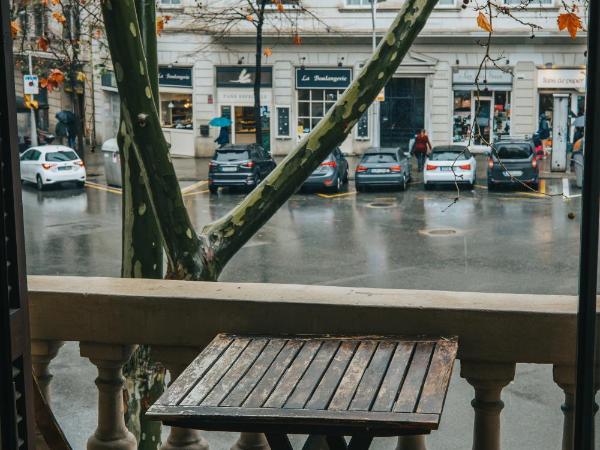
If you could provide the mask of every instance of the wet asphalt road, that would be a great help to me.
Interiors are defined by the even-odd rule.
[[[454,189],[424,191],[418,180],[405,192],[386,191],[356,194],[352,181],[346,191],[336,196],[308,193],[295,195],[239,253],[228,265],[221,278],[225,281],[320,284],[328,285],[523,293],[577,293],[580,197],[568,198],[511,190],[491,193],[481,186],[470,192],[463,191],[456,203]],[[32,274],[99,276],[118,276],[120,269],[121,196],[118,190],[105,188],[100,174],[83,190],[65,188],[39,192],[32,186],[24,185],[23,193],[28,271]],[[562,421],[562,393],[552,381],[551,367],[542,365],[518,365],[516,380],[504,390],[503,447],[542,450],[560,448]],[[67,343],[52,364],[54,409],[74,448],[82,449],[95,426],[96,391],[93,382],[95,369],[87,360],[80,358],[76,343]],[[473,412],[471,407],[472,389],[460,376],[456,366],[441,429],[427,440],[429,449],[456,449],[471,447]],[[211,197],[197,177],[180,177],[187,207],[197,230],[232,207],[243,198],[243,194],[222,192]],[[235,439],[233,435],[210,433],[209,440],[213,450],[227,450]],[[562,193],[562,179],[546,180],[542,187],[548,194]],[[380,440],[376,449],[394,448],[390,440]],[[479,165],[480,172],[484,169],[483,160]],[[570,194],[580,193],[572,187]]]
[[[356,194],[352,180],[347,189],[339,195],[308,193],[294,195],[229,264],[222,275],[223,281],[290,283],[470,291],[536,293],[576,293],[578,255],[580,198],[550,197],[521,190],[508,190],[490,193],[481,185],[472,191],[461,191],[459,201],[453,202],[457,194],[453,188],[425,191],[418,178],[406,192],[382,191]],[[104,188],[100,179],[100,185],[91,185],[82,190],[64,188],[38,192],[33,186],[25,185],[23,191],[27,257],[29,273],[95,276],[119,276],[121,196],[118,190]],[[243,193],[222,191],[216,196],[208,195],[206,184],[182,180],[186,204],[197,230],[226,212],[243,198]],[[555,194],[563,192],[561,179],[546,180],[544,191]],[[575,219],[568,219],[569,212],[575,212]],[[580,192],[573,186],[571,195]]]

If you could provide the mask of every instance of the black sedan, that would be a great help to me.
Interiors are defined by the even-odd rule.
[[[539,183],[539,168],[535,153],[535,149],[532,142],[528,140],[509,139],[500,141],[494,144],[489,154],[487,174],[488,189],[493,189],[498,186],[503,185],[515,185],[526,184],[537,190]]]
[[[348,164],[347,160],[339,148],[336,148],[305,181],[303,185],[303,189],[326,189],[333,192],[339,192],[343,185],[348,182]]]
[[[402,153],[398,148],[369,148],[360,161],[356,168],[355,175],[355,182],[357,191],[362,192],[368,187],[377,186],[393,186],[405,190],[411,178],[411,167],[408,153]]]
[[[255,144],[246,144],[242,145],[227,145],[217,149],[213,157],[209,164],[209,172],[208,176],[209,190],[212,193],[216,193],[219,187],[244,187],[251,190],[275,168],[276,164],[272,157],[260,146]]]

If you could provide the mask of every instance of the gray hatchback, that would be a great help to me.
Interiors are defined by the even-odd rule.
[[[403,153],[397,148],[376,148],[372,147],[367,150],[356,168],[355,175],[355,183],[357,191],[362,192],[368,187],[377,186],[394,186],[399,188],[404,191],[411,178],[411,167],[408,153]]]

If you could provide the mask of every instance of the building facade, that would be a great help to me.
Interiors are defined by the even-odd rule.
[[[557,29],[556,22],[560,5],[558,0],[543,0],[519,15],[523,20],[543,26],[533,38],[530,29],[509,18],[496,18],[490,55],[494,59],[481,66],[486,50],[481,43],[487,36],[477,26],[474,8],[461,9],[458,0],[441,0],[421,33],[386,87],[380,106],[379,121],[381,146],[407,147],[410,140],[419,129],[426,128],[434,145],[469,141],[474,123],[482,137],[470,142],[476,149],[505,135],[520,136],[536,132],[542,111],[552,120],[554,94],[568,94],[570,115],[575,118],[583,113],[585,69],[585,37],[572,38]],[[371,55],[371,22],[370,3],[366,0],[307,0],[302,4],[320,18],[316,25],[310,18],[297,20],[302,45],[295,45],[290,34],[265,32],[264,43],[272,52],[262,60],[261,101],[264,144],[274,155],[285,155],[316,125],[360,71]],[[182,18],[171,22],[159,39],[160,89],[161,120],[173,154],[185,156],[211,156],[216,146],[214,142],[219,130],[207,125],[212,117],[225,116],[232,119],[230,135],[233,143],[254,142],[254,34],[251,28],[243,26],[216,41],[194,29],[194,23]],[[104,82],[96,100],[96,116],[102,121],[103,139],[114,136],[118,124],[118,95],[113,85]],[[375,116],[368,110],[341,147],[345,154],[359,154],[373,144]],[[389,0],[378,5],[377,32],[383,34],[401,7],[401,1]],[[186,0],[171,0],[164,8],[176,18],[186,16]]]

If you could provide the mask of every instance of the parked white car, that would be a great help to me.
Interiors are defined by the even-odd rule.
[[[423,175],[424,185],[426,190],[436,184],[466,184],[469,188],[473,188],[476,180],[476,161],[473,155],[469,151],[466,146],[458,145],[447,145],[433,147],[431,154],[426,158]]]
[[[81,187],[83,187],[86,179],[86,170],[83,162],[73,149],[62,145],[45,145],[47,146],[32,147],[25,151],[20,157],[20,164],[21,180],[35,183],[38,189],[41,190],[48,185],[70,181],[75,182]]]

